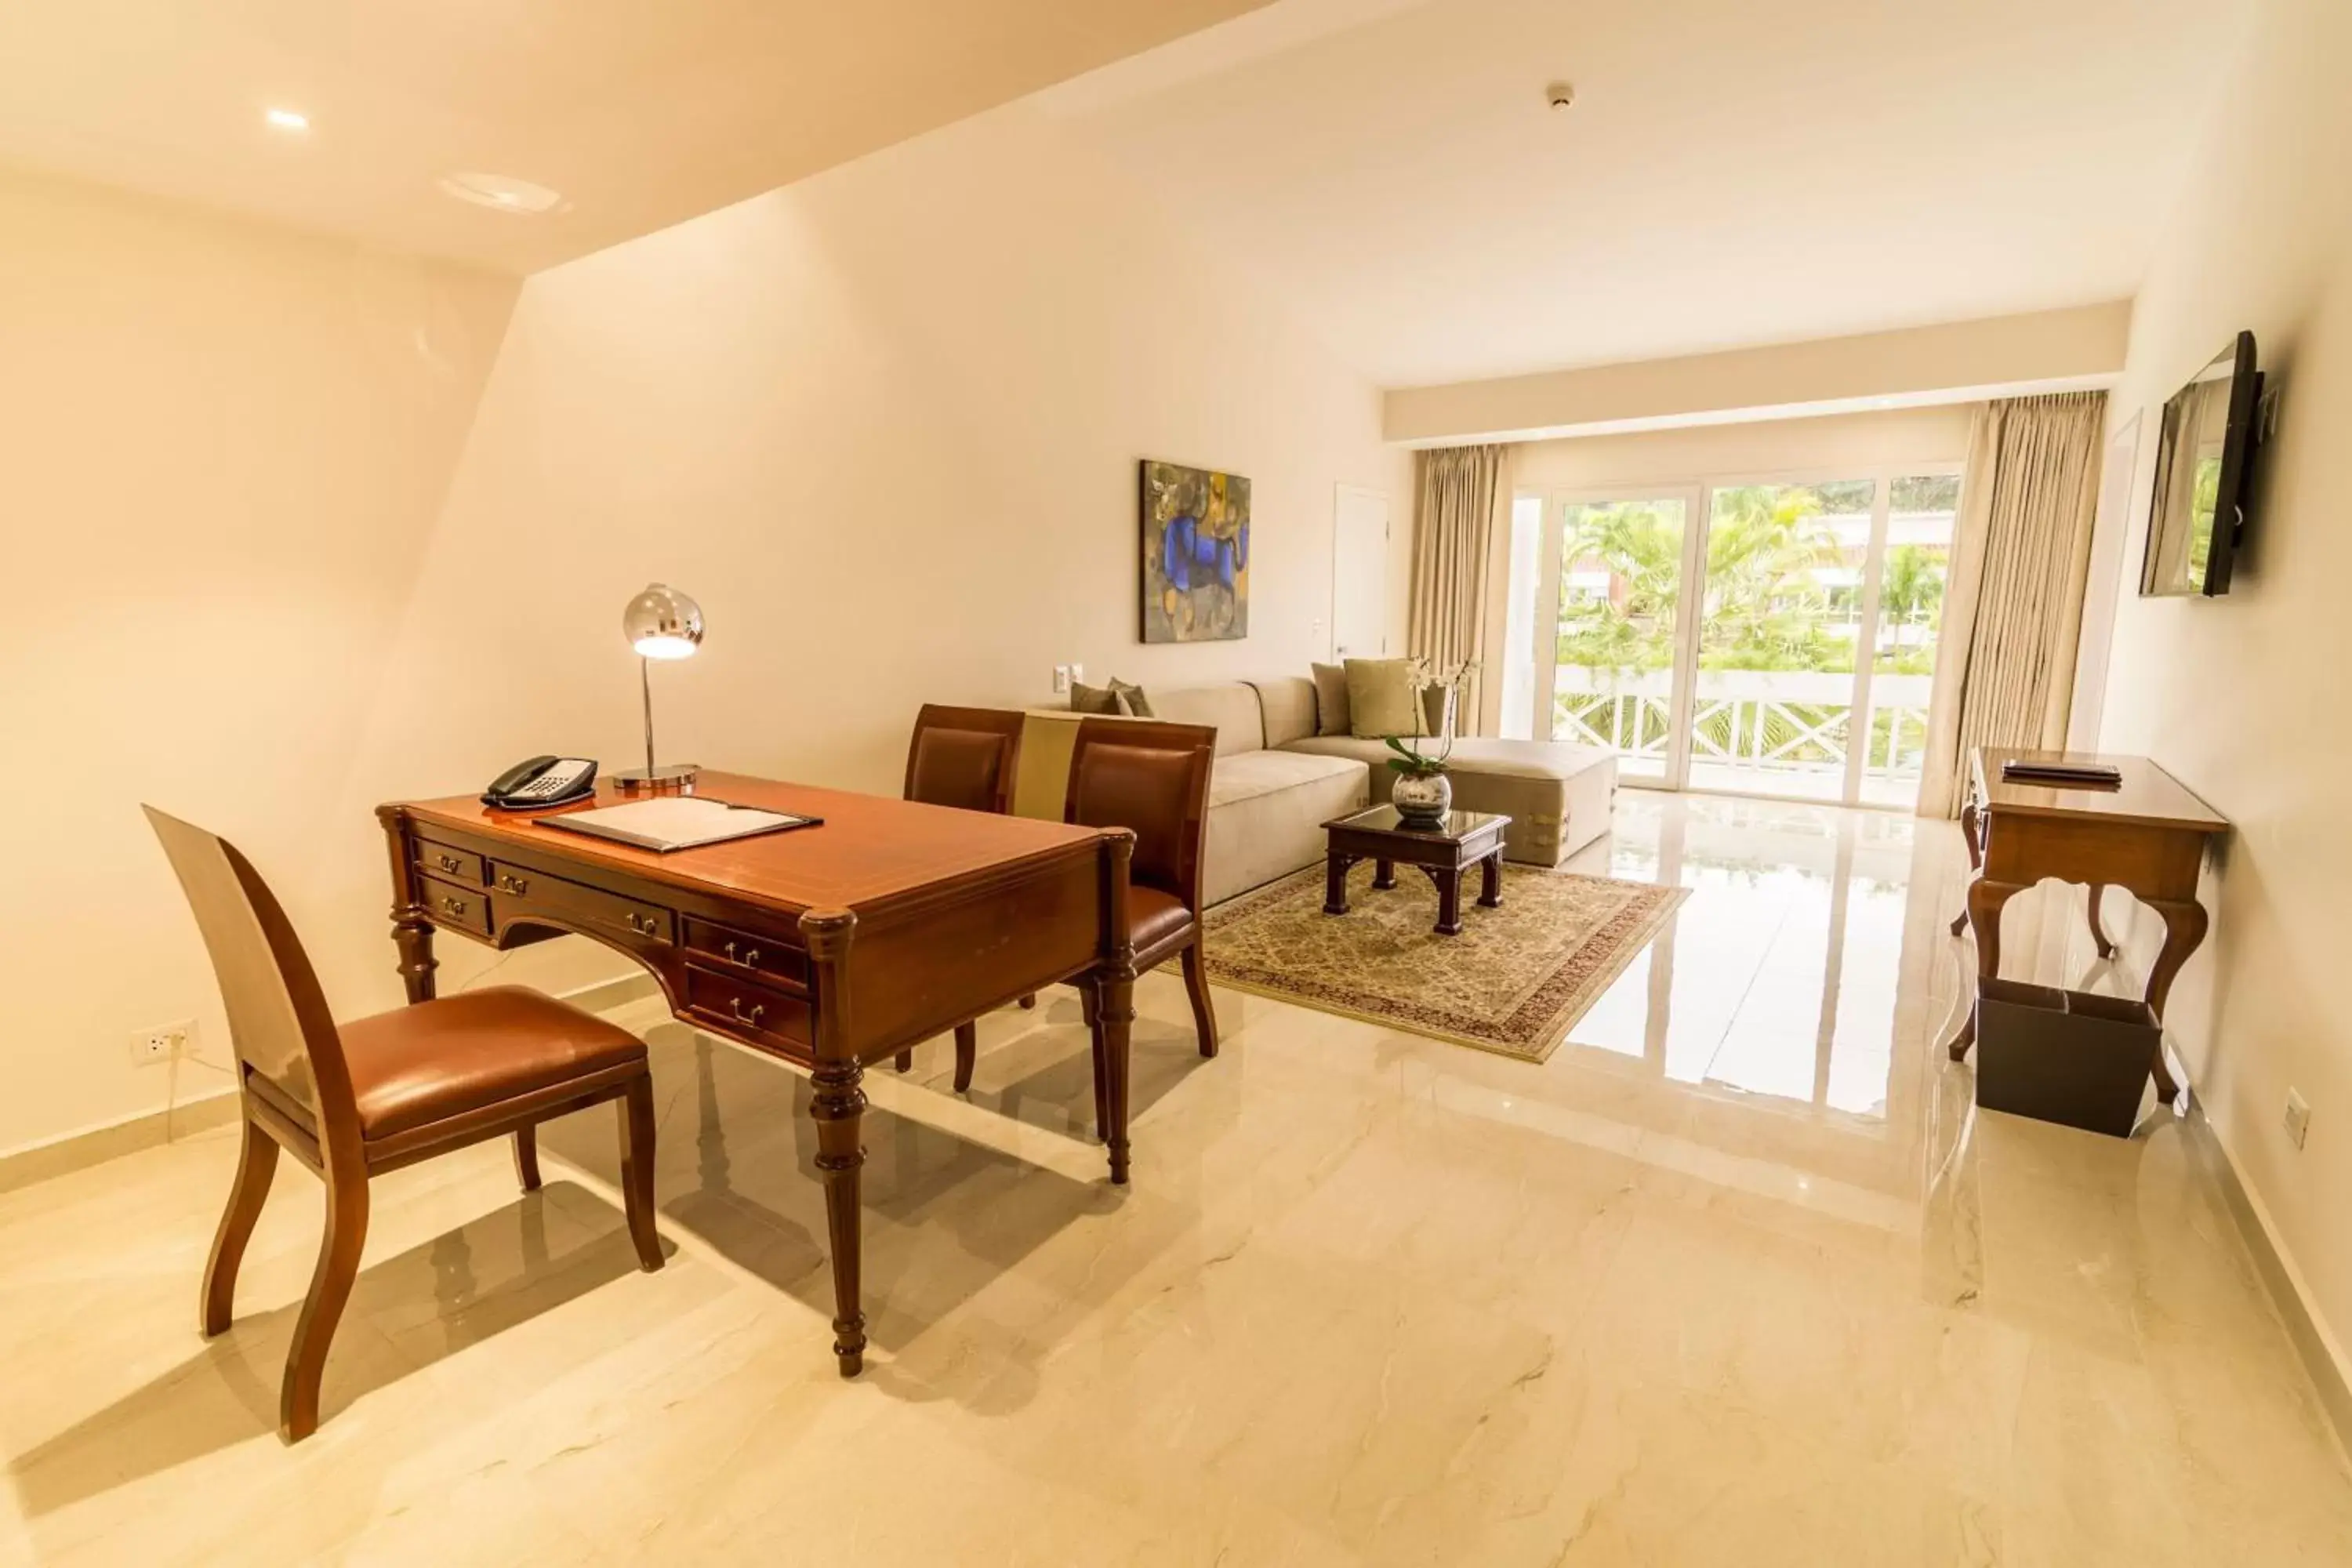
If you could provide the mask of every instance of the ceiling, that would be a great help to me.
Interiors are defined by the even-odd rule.
[[[2122,299],[2133,294],[2221,79],[2243,9],[2193,0],[1287,0],[1052,90],[1040,100],[1228,259],[1252,271],[1341,355],[1382,385],[1413,385],[1904,327]],[[1572,79],[1576,106],[1554,112],[1544,87]]]
[[[515,272],[541,268],[727,205],[1249,10],[1264,0],[38,0],[0,7],[0,163],[76,176]],[[467,205],[439,184],[459,173],[515,178],[561,194],[560,208],[531,216]],[[308,116],[308,132],[272,129],[263,116],[273,107]]]

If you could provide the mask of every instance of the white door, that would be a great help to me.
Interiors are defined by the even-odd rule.
[[[1378,658],[1388,653],[1388,574],[1390,542],[1389,500],[1384,493],[1344,485],[1337,487],[1333,604],[1333,648],[1336,657]]]

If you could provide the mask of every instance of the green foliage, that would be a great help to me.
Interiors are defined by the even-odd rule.
[[[1706,670],[1852,672],[1860,644],[1828,628],[1845,621],[1853,590],[1832,590],[1819,581],[1820,569],[1842,564],[1840,543],[1824,517],[1867,513],[1874,499],[1872,480],[1812,486],[1744,486],[1717,490],[1706,541],[1699,663]],[[1566,665],[1632,674],[1665,670],[1674,664],[1675,619],[1682,609],[1683,522],[1676,512],[1636,502],[1570,508],[1563,575],[1580,564],[1606,568],[1611,579],[1604,594],[1562,583],[1558,662]],[[1891,673],[1927,673],[1933,661],[1927,645],[1942,605],[1945,552],[1936,547],[1906,543],[1889,551],[1881,584],[1882,623],[1894,630],[1878,668]],[[1958,479],[1946,476],[1897,479],[1890,500],[1900,510],[1946,510],[1957,504]]]

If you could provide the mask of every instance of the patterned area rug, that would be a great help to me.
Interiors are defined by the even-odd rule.
[[[1207,968],[1216,984],[1538,1063],[1549,1057],[1581,1015],[1664,925],[1687,889],[1506,865],[1500,908],[1477,907],[1475,873],[1465,877],[1462,934],[1449,938],[1433,933],[1437,895],[1426,876],[1409,867],[1398,866],[1394,889],[1371,889],[1372,866],[1360,864],[1349,876],[1348,914],[1324,915],[1325,871],[1318,866],[1231,900],[1208,913]]]

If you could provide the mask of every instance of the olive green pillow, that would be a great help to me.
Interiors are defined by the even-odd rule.
[[[1348,736],[1351,730],[1347,673],[1343,666],[1316,663],[1310,666],[1316,693],[1318,723],[1317,731],[1319,736]]]
[[[1118,715],[1123,712],[1117,690],[1112,687],[1097,688],[1075,681],[1070,686],[1070,710],[1076,713],[1093,715]]]
[[[1347,659],[1345,665],[1351,735],[1360,739],[1412,735],[1421,731],[1410,676],[1410,662],[1402,658],[1386,659]]]
[[[1137,718],[1152,719],[1156,716],[1146,693],[1140,687],[1112,678],[1109,688],[1120,702],[1119,711]]]

